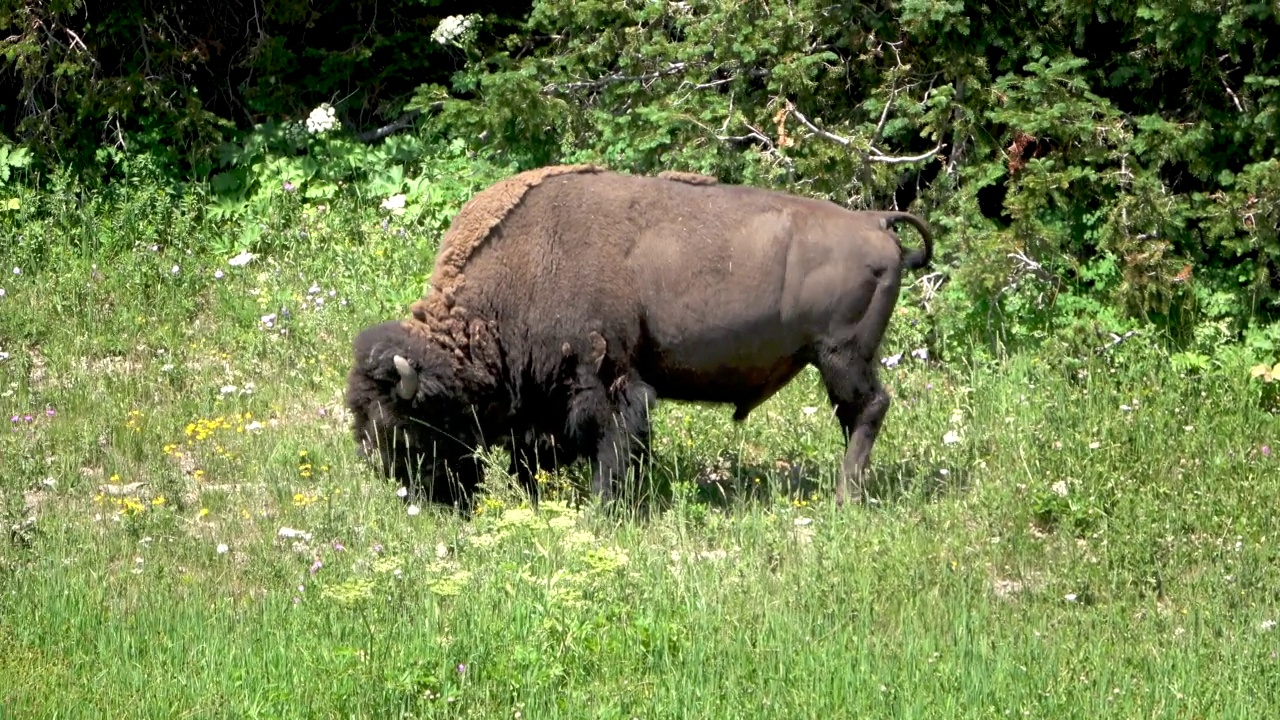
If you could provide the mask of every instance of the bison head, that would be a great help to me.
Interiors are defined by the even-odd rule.
[[[346,402],[354,417],[353,430],[360,455],[377,458],[383,475],[393,477],[416,494],[444,504],[467,504],[482,475],[479,463],[472,455],[477,440],[476,423],[460,387],[448,353],[418,332],[411,332],[398,320],[371,326],[360,333],[353,342],[354,364],[348,376]]]

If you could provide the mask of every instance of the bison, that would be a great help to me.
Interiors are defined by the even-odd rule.
[[[828,202],[681,173],[641,176],[614,173],[593,165],[543,167],[507,178],[478,193],[458,212],[442,241],[427,293],[411,307],[412,318],[370,326],[356,336],[346,398],[361,453],[379,459],[382,472],[438,502],[467,504],[484,473],[473,450],[501,443],[511,451],[511,470],[537,503],[535,470],[587,457],[592,465],[592,492],[608,502],[631,464],[649,452],[649,411],[659,399],[730,404],[739,423],[808,365],[816,365],[845,436],[846,450],[834,495],[838,504],[863,493],[863,475],[891,399],[877,378],[876,353],[896,303],[904,270],[926,267],[932,256],[932,239],[925,221],[903,212],[853,212]],[[924,239],[921,248],[904,251],[893,228],[901,220],[913,225]]]

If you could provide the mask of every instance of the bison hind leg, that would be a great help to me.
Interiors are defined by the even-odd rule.
[[[891,404],[891,398],[878,378],[875,366],[869,361],[852,352],[833,351],[824,353],[818,364],[825,386],[846,440],[846,452],[837,481],[835,499],[838,506],[842,506],[849,496],[851,483],[853,493],[859,501],[866,496],[865,476],[868,468],[872,449]]]

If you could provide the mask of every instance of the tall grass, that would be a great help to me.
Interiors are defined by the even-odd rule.
[[[3,251],[0,309],[0,449],[0,717],[473,717],[478,718],[1269,717],[1279,697],[1280,571],[1277,556],[1280,459],[1270,453],[1280,434],[1239,367],[1179,375],[1153,342],[1134,341],[1064,372],[1058,359],[1021,356],[1003,360],[906,360],[883,373],[896,399],[873,459],[882,493],[878,504],[837,510],[828,499],[841,449],[839,434],[814,373],[806,373],[737,428],[722,409],[667,403],[658,411],[655,477],[671,490],[650,514],[621,519],[575,505],[582,468],[543,479],[551,499],[534,515],[498,471],[478,515],[468,522],[436,508],[410,506],[356,457],[340,401],[351,336],[366,324],[402,314],[430,271],[429,237],[356,207],[308,219],[306,250],[280,242],[245,266],[232,266],[218,227],[191,221],[169,233],[156,217],[174,217],[159,200],[135,203],[127,222],[111,207],[77,210],[82,233],[152,228],[140,241],[90,247],[59,242],[35,215]],[[894,327],[883,353],[909,352],[907,329]]]

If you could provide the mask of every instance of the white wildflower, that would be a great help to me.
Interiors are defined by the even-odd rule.
[[[1069,490],[1066,481],[1060,480],[1051,485],[1051,491],[1056,494],[1064,497],[1068,495]]]
[[[217,545],[216,550],[218,554],[226,554],[229,550],[228,544],[221,543]]]
[[[220,388],[220,395],[228,395],[236,392],[239,389],[233,385],[225,385]]]
[[[398,215],[403,214],[406,201],[406,196],[403,194],[397,194],[389,197],[381,202],[381,207],[392,212],[392,214]]]
[[[243,251],[232,258],[228,260],[228,264],[235,267],[244,266],[257,257],[254,254],[247,251]]]
[[[247,432],[254,432],[261,431],[263,427],[261,423],[255,420],[251,422],[244,427]]]
[[[306,541],[310,541],[312,538],[312,534],[306,531],[287,527],[281,527],[278,531],[278,536],[283,538],[292,539],[300,539]]]
[[[1277,623],[1275,620],[1269,619],[1261,622],[1259,626],[1260,630],[1265,632],[1270,631],[1276,627]]]
[[[415,516],[419,514],[421,510],[418,505],[414,504],[410,504],[407,509],[407,514],[411,516]]]
[[[1064,599],[1069,602],[1076,602],[1078,598],[1077,594],[1073,593],[1069,593],[1064,595]]]
[[[961,441],[961,436],[954,430],[949,430],[943,437],[944,444],[950,445],[955,444]]]
[[[180,273],[180,269],[179,265],[175,264],[171,269],[172,274],[176,275]]]
[[[442,45],[452,44],[462,46],[464,41],[470,39],[474,31],[479,16],[473,13],[468,15],[454,15],[444,18],[433,32],[431,37],[436,42]]]
[[[326,133],[338,127],[339,125],[334,108],[328,103],[323,103],[314,109],[313,109],[306,120],[306,125],[308,132],[318,135]]]
[[[397,489],[396,493],[398,497],[403,498],[407,496],[408,492],[407,487],[402,486]]]

